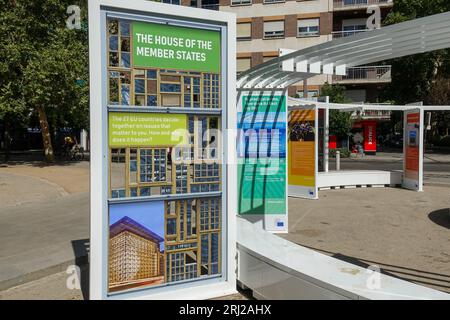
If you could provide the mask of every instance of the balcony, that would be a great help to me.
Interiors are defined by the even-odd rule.
[[[342,38],[346,37],[351,36],[365,32],[372,31],[369,29],[363,29],[365,30],[360,30],[342,31],[333,31],[332,34],[332,38],[335,39]]]
[[[333,83],[344,84],[354,84],[377,83],[391,83],[391,66],[366,66],[364,67],[355,67],[347,68],[347,76],[339,76],[337,75],[333,76]]]
[[[350,117],[354,120],[390,120],[391,118],[392,111],[386,110],[365,110],[362,112],[353,112]],[[369,105],[371,104],[366,104]]]
[[[355,10],[360,9],[364,9],[372,5],[376,5],[380,7],[389,7],[393,6],[393,0],[335,0],[333,1],[334,5],[333,10],[336,11]]]

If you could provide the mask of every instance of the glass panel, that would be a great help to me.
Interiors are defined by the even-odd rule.
[[[145,106],[145,96],[143,95],[137,95],[135,98],[135,105],[138,106]]]
[[[109,104],[118,104],[119,102],[119,79],[117,78],[110,78],[109,83]]]
[[[138,93],[145,93],[145,80],[140,79],[136,79],[135,82],[135,92]]]
[[[118,33],[118,21],[116,20],[110,20],[108,26],[109,34],[113,35],[117,35]]]
[[[150,79],[156,79],[157,74],[156,70],[147,70],[147,78]]]
[[[162,92],[181,92],[181,85],[177,84],[173,84],[161,83],[160,90]]]
[[[135,78],[145,78],[145,70],[138,69],[134,69],[133,71]]]
[[[122,51],[121,56],[121,61],[120,66],[124,68],[129,68],[130,66],[130,53],[123,53]]]
[[[132,184],[137,183],[137,149],[131,149],[130,152],[130,183]]]
[[[130,23],[124,22],[120,22],[120,32],[122,36],[129,36],[130,34]]]
[[[112,67],[118,67],[119,65],[119,53],[117,52],[110,52],[109,55],[109,66]]]
[[[130,38],[128,37],[121,37],[121,51],[124,52],[130,52]]]
[[[109,49],[112,51],[118,51],[118,37],[116,36],[110,36],[109,39]]]
[[[123,105],[129,105],[130,103],[130,86],[125,84],[121,86],[121,94],[122,98],[121,103]]]
[[[157,106],[157,96],[153,95],[149,95],[148,97],[147,95],[147,106]]]
[[[110,185],[111,191],[117,190],[111,193],[113,197],[125,197],[125,186],[126,168],[125,166],[126,162],[125,149],[112,149],[110,157],[111,157],[111,168]]]

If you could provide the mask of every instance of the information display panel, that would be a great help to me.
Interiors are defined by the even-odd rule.
[[[423,191],[423,134],[424,130],[423,123],[423,109],[414,109],[412,110],[408,110],[404,112],[404,169],[402,186],[407,189],[418,191]]]
[[[288,134],[288,172],[289,196],[313,199],[317,199],[318,195],[317,181],[318,145],[318,111],[316,107],[308,109],[296,110],[290,111],[288,126],[289,129]]]
[[[264,220],[264,226],[267,231],[278,232],[287,232],[287,184],[286,161],[286,96],[284,92],[247,92],[243,91],[238,104],[238,116],[237,120],[238,130],[238,214],[254,220],[259,219]]]
[[[234,68],[234,46],[227,40],[234,37],[235,17],[230,14],[215,13],[206,20],[202,10],[143,1],[128,2],[101,0],[90,3],[90,39],[92,157],[91,188],[91,299],[150,298],[160,299],[181,298],[207,298],[235,292],[234,258],[235,242],[234,232],[235,193],[227,188],[229,177],[236,177],[235,169],[223,160],[225,153],[229,159],[235,154],[235,144],[222,132],[235,125],[234,108],[228,108],[228,101],[235,99]]]

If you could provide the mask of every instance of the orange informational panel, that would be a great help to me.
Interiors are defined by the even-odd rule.
[[[423,164],[422,157],[423,153],[422,136],[423,129],[422,120],[423,119],[421,110],[417,109],[413,110],[405,111],[404,138],[404,166],[403,187],[414,190],[421,191],[422,189],[422,182]]]
[[[307,109],[305,110],[294,110],[290,112],[289,125],[289,130],[288,155],[289,159],[288,166],[289,195],[294,197],[317,198],[316,178],[317,166],[317,109]]]

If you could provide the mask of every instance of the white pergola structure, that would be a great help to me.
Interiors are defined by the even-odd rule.
[[[338,75],[346,75],[346,67],[352,67],[410,55],[433,51],[450,47],[450,12],[439,14],[413,20],[338,39],[315,46],[296,51],[288,50],[280,50],[280,56],[248,70],[239,75],[237,83],[238,90],[249,90],[253,89],[262,90],[277,90],[284,89],[291,85],[319,74]]]
[[[422,116],[422,130],[419,143],[420,147],[420,158],[419,171],[420,173],[417,191],[423,191],[423,163],[422,159],[424,150],[423,133],[423,116],[425,112],[441,111],[450,110],[450,106],[425,106],[420,103],[415,103],[407,105],[367,104],[357,103],[345,104],[315,101],[310,101],[306,99],[299,99],[288,97],[288,111],[311,109],[316,108],[324,110],[324,128],[323,147],[323,172],[317,172],[317,188],[323,190],[337,187],[374,186],[395,186],[402,185],[406,159],[404,159],[404,166],[403,171],[361,170],[356,170],[336,171],[330,172],[329,167],[328,147],[329,137],[329,110],[336,110],[343,112],[358,112],[362,114],[366,111],[390,111],[405,112],[417,110]],[[406,147],[404,145],[404,153]],[[317,144],[316,149],[319,149]]]

